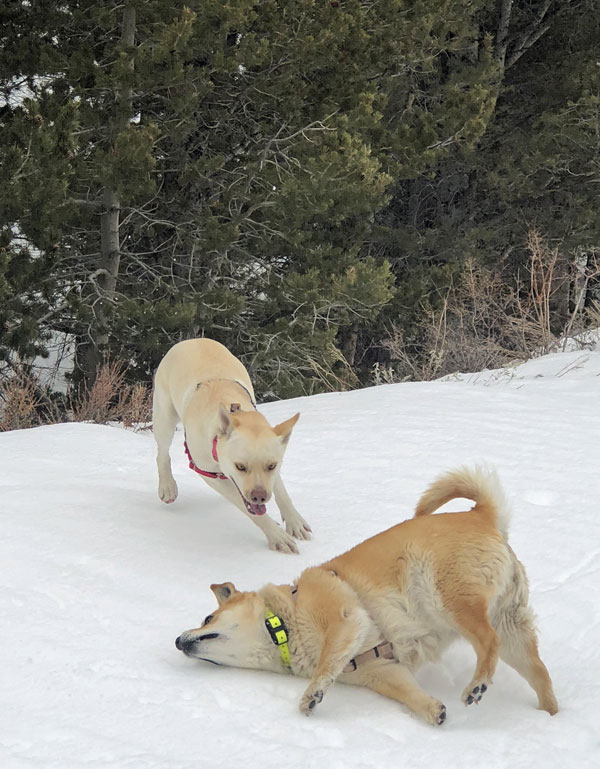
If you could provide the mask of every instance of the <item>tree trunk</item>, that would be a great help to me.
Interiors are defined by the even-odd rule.
[[[118,191],[107,184],[103,191],[103,211],[101,216],[100,245],[100,261],[97,269],[95,291],[96,299],[88,343],[82,358],[84,369],[84,378],[88,386],[92,385],[102,364],[109,343],[111,322],[117,290],[120,260],[120,221],[121,201]],[[113,142],[120,132],[126,128],[133,116],[133,91],[130,84],[117,83],[115,89],[115,111],[110,133]],[[119,49],[126,52],[135,45],[136,21],[136,8],[132,5],[126,5],[123,12],[120,43]],[[127,69],[132,72],[134,68],[134,60],[130,57],[127,63]]]

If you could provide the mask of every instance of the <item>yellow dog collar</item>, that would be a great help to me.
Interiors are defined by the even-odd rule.
[[[286,627],[282,619],[267,609],[265,623],[266,627],[272,640],[279,648],[282,664],[289,669],[291,668],[291,661],[288,643],[288,636]]]

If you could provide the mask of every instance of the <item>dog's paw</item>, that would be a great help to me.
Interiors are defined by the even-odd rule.
[[[323,690],[310,691],[308,689],[300,700],[299,708],[302,713],[307,716],[311,714],[318,703],[322,702],[323,696]]]
[[[281,531],[275,536],[269,538],[268,542],[269,548],[277,552],[298,554],[298,549],[296,544],[292,538],[283,531]]]
[[[168,504],[174,502],[178,495],[178,487],[173,477],[164,482],[159,482],[159,491],[158,489],[159,498],[164,502]]]
[[[539,708],[546,711],[551,715],[554,715],[558,713],[558,706],[557,702],[553,693],[552,692],[541,698],[540,697]]]
[[[487,690],[491,682],[488,680],[484,681],[472,681],[463,692],[461,698],[465,705],[470,705],[474,703],[478,704],[481,700],[483,695]]]
[[[309,540],[311,537],[312,530],[309,524],[295,511],[292,515],[288,514],[285,519],[286,530],[289,535],[299,540]]]
[[[425,719],[431,724],[434,725],[441,725],[445,722],[447,714],[445,705],[438,701],[434,701],[429,709]]]

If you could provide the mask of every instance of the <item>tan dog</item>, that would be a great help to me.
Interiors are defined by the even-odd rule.
[[[172,474],[169,450],[177,423],[183,422],[190,465],[214,489],[244,512],[265,534],[270,548],[285,552],[299,552],[293,538],[309,539],[311,528],[295,509],[280,477],[280,469],[286,446],[299,414],[274,427],[255,409],[253,388],[246,367],[220,343],[207,339],[194,339],[181,342],[173,346],[161,361],[155,376],[153,402],[153,430],[158,449],[159,498],[167,503],[173,502],[179,493]],[[286,526],[286,532],[266,514],[266,505],[273,493]]]
[[[442,724],[446,717],[445,705],[420,688],[412,673],[423,662],[436,659],[453,638],[462,635],[473,645],[477,658],[475,673],[461,695],[466,705],[479,701],[491,683],[499,656],[525,678],[538,695],[539,707],[554,715],[558,708],[548,673],[539,656],[532,612],[528,605],[527,575],[506,541],[507,505],[496,475],[478,468],[454,471],[439,478],[419,500],[415,517],[371,538],[341,556],[303,572],[295,587],[268,585],[257,592],[238,592],[231,583],[211,586],[220,607],[206,619],[202,627],[184,632],[175,643],[185,654],[219,664],[286,672],[312,679],[300,701],[300,710],[308,715],[335,680],[368,687],[407,706],[431,724]],[[468,512],[428,515],[456,496],[475,500],[476,506]]]

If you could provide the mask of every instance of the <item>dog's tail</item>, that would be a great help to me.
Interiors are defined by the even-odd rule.
[[[496,472],[492,469],[476,465],[473,469],[465,467],[450,471],[437,478],[421,497],[416,507],[414,517],[428,515],[432,513],[444,504],[455,498],[464,498],[473,500],[476,504],[473,510],[490,519],[506,540],[510,516],[509,504]]]

